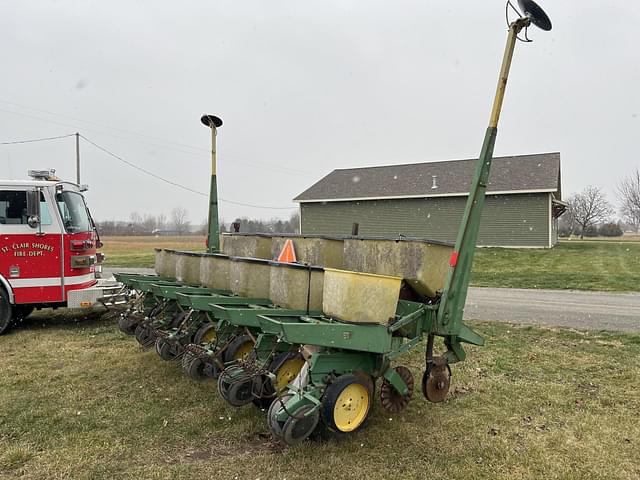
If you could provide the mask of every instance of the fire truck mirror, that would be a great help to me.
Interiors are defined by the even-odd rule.
[[[40,221],[40,202],[41,192],[38,190],[34,190],[30,191],[27,191],[27,223],[31,228],[35,228],[39,225]]]

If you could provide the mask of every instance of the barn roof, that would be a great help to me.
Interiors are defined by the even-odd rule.
[[[293,199],[297,202],[340,201],[391,198],[418,198],[444,196],[463,196],[468,194],[470,184],[473,176],[476,159],[459,160],[341,169],[334,170],[309,188]],[[560,152],[500,157],[493,158],[487,193],[511,193],[557,192],[556,197],[560,198]]]

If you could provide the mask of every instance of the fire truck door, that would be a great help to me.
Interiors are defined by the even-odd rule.
[[[28,191],[33,191],[35,187],[29,186],[0,186],[0,274],[13,290],[15,304],[59,302],[63,301],[62,267],[64,259],[62,229],[55,211],[53,199],[45,188],[39,192],[39,223],[29,225],[29,217],[27,213],[27,201]]]

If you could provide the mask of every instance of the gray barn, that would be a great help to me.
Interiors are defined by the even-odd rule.
[[[301,234],[350,235],[353,223],[359,223],[359,234],[369,236],[395,236],[402,235],[448,241],[454,241],[463,212],[475,166],[475,159],[334,170],[295,198],[300,205]],[[560,153],[551,153],[494,158],[478,241],[479,245],[486,246],[551,248],[558,242],[557,219],[564,211],[565,205],[561,200],[561,180]]]

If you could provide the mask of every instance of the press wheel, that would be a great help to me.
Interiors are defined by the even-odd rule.
[[[254,382],[261,381],[260,377],[254,377],[233,381],[229,386],[226,399],[230,405],[237,407],[243,406],[251,403],[254,399],[253,391],[255,387],[259,392],[259,385],[254,386]]]
[[[397,413],[403,410],[407,406],[413,395],[414,389],[414,383],[413,376],[408,368],[404,366],[399,366],[394,369],[400,376],[408,388],[408,392],[405,396],[400,394],[386,378],[384,380],[380,390],[380,395],[382,406],[388,411],[392,413]]]
[[[284,423],[278,421],[276,416],[284,405],[294,396],[290,394],[286,394],[281,397],[277,397],[272,403],[269,407],[267,413],[267,420],[268,426],[272,434],[277,438],[282,439],[282,430]]]
[[[145,326],[141,325],[137,325],[134,334],[136,339],[141,346],[141,347],[146,348],[150,347],[153,342],[152,336],[150,334],[149,329]]]
[[[442,365],[435,365],[426,371],[424,373],[422,379],[422,392],[426,399],[432,402],[437,403],[444,401],[446,399],[450,386],[451,373],[449,365],[444,364]]]
[[[203,380],[206,376],[204,370],[204,362],[200,358],[188,351],[186,351],[183,356],[181,361],[181,365],[184,372],[191,378],[195,380]]]
[[[309,404],[305,404],[295,410],[289,418],[284,423],[281,434],[282,440],[288,445],[295,445],[305,440],[316,428],[320,419],[320,414],[317,408],[313,405]]]
[[[218,391],[221,397],[226,401],[228,401],[228,393],[231,386],[231,382],[229,380],[229,376],[223,372],[219,375],[217,383]]]
[[[155,345],[155,350],[158,355],[162,359],[166,361],[170,361],[175,359],[180,353],[180,348],[179,346],[168,341],[165,338],[161,337],[156,340]]]

